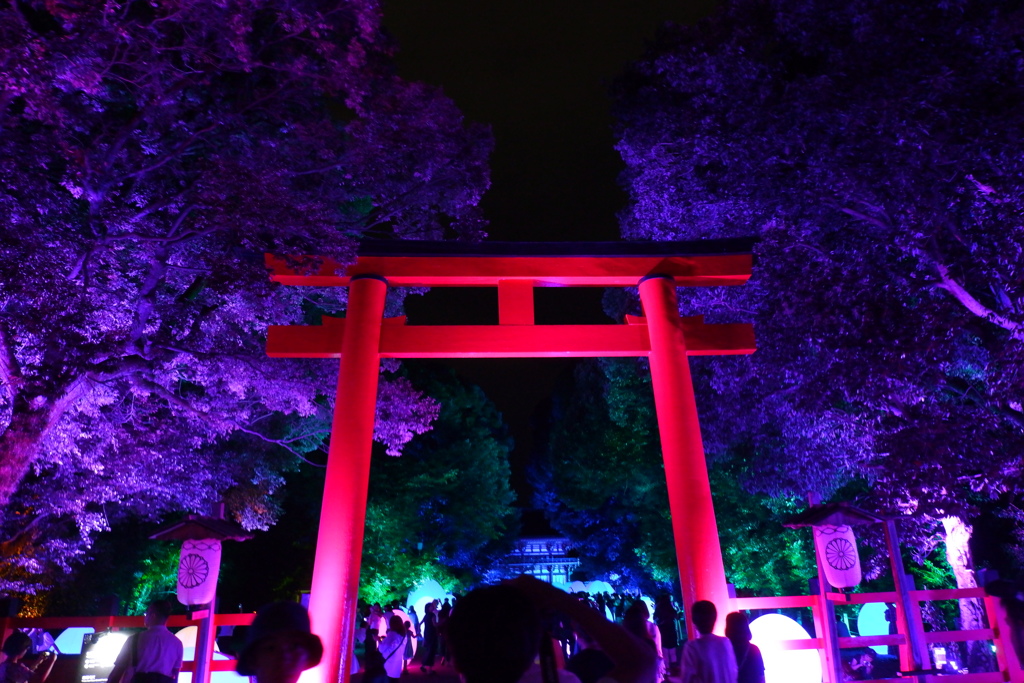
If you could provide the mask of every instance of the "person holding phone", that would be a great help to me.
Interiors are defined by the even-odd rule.
[[[20,631],[14,631],[3,644],[2,649],[5,659],[0,665],[0,683],[43,683],[49,675],[56,660],[56,654],[51,651],[44,652],[31,663],[26,663],[25,658],[32,644],[31,638],[26,634]]]

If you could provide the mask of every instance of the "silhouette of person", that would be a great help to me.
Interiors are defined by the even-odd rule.
[[[256,677],[258,683],[295,683],[303,671],[319,664],[323,654],[323,646],[319,637],[311,633],[309,615],[303,606],[293,602],[276,602],[260,607],[247,633],[247,639],[239,657],[237,670],[240,675]]]
[[[737,683],[765,683],[765,669],[762,655],[758,647],[750,642],[752,637],[746,615],[740,612],[731,612],[726,618],[725,635],[732,644],[737,664]]]

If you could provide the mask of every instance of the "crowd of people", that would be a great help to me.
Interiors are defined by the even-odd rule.
[[[365,605],[357,638],[362,644],[362,683],[393,683],[399,681],[419,653],[418,667],[424,673],[436,673],[435,665],[452,665],[466,683],[664,683],[765,683],[765,666],[760,650],[754,645],[746,614],[734,611],[725,617],[724,637],[713,633],[719,615],[713,602],[694,602],[689,617],[697,636],[685,642],[680,629],[680,612],[667,594],[658,598],[652,615],[643,599],[628,601],[621,596],[569,594],[529,576],[524,577],[477,589],[459,598],[429,601],[421,618],[413,607]],[[311,630],[307,611],[298,603],[282,602],[261,607],[237,652],[239,674],[255,677],[258,683],[296,683],[301,672],[318,664],[324,652],[320,640]],[[146,630],[131,636],[122,648],[107,683],[174,683],[182,666],[182,642],[165,628],[172,609],[168,601],[153,601],[145,613]],[[56,659],[52,652],[33,653],[33,642],[28,634],[16,631],[3,644],[0,659],[0,683],[45,683]],[[866,649],[843,659],[845,680],[871,678],[878,656]]]
[[[745,614],[728,614],[725,639],[711,633],[718,615],[710,602],[697,602],[691,617],[700,637],[683,644],[680,613],[668,594],[658,598],[652,614],[640,596],[569,594],[528,576],[515,580],[474,590],[465,596],[428,602],[420,619],[414,609],[369,605],[362,607],[363,681],[367,683],[398,681],[410,664],[418,640],[420,649],[419,669],[425,673],[434,672],[436,664],[452,664],[466,682],[523,683],[661,683],[669,678],[687,683],[764,683],[764,664],[759,650],[752,642]]]
[[[354,656],[352,674],[363,668],[362,683],[398,683],[419,653],[419,670],[434,674],[436,665],[452,665],[466,683],[660,683],[677,680],[683,683],[765,683],[765,665],[760,651],[753,643],[746,615],[738,611],[726,615],[724,637],[713,634],[718,615],[712,602],[696,601],[689,615],[697,636],[684,642],[679,611],[668,595],[659,596],[652,616],[644,600],[618,595],[569,594],[531,577],[525,577],[475,590],[460,598],[429,601],[421,618],[413,608],[365,606],[357,639],[362,645],[362,666]],[[281,602],[261,607],[237,652],[239,673],[256,678],[258,683],[296,683],[301,672],[318,664],[324,651],[318,637],[311,632],[308,614],[298,603]],[[127,639],[107,683],[174,683],[182,665],[182,643],[165,627],[173,606],[167,601],[153,601],[145,613],[146,630]],[[31,636],[16,630],[3,644],[0,659],[0,683],[45,683],[56,658],[52,651],[35,652]],[[877,674],[878,654],[864,648],[843,653],[844,680],[864,680]]]

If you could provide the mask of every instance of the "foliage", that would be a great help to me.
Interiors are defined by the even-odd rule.
[[[546,511],[554,528],[571,539],[581,559],[580,572],[589,578],[618,576],[620,586],[650,590],[654,584],[675,583],[677,568],[666,486],[649,373],[645,360],[602,359],[579,364],[571,387],[562,388],[556,397],[551,434],[543,462],[534,467],[533,479],[539,505]],[[711,464],[710,476],[727,577],[740,591],[760,595],[801,593],[813,571],[813,548],[798,532],[780,527],[783,519],[797,510],[799,501],[784,497],[772,498],[746,490],[741,484],[752,458],[737,450],[723,454]]]
[[[119,614],[141,614],[148,600],[174,594],[176,587],[178,558],[180,543],[148,540],[157,529],[158,525],[127,519],[119,523],[108,533],[98,535],[90,551],[90,559],[76,572],[73,582],[61,582],[49,585],[32,596],[23,596],[25,605],[38,600],[42,606],[38,616],[59,615],[101,616],[108,614],[113,604],[119,604]]]
[[[589,579],[619,575],[619,585],[634,587],[670,580],[675,557],[670,543],[664,541],[672,538],[660,455],[650,439],[657,433],[653,405],[641,371],[628,365],[634,361],[604,360],[584,361],[577,366],[571,386],[561,388],[553,398],[552,424],[543,459],[532,464],[531,478],[538,507],[545,511],[554,529],[569,538],[580,559],[579,573]]]
[[[149,602],[174,595],[177,589],[178,569],[180,554],[180,545],[164,542],[140,562],[141,568],[134,575],[134,586],[124,606],[124,614],[139,615],[144,614]]]
[[[516,531],[517,516],[509,483],[508,453],[511,445],[499,413],[478,387],[466,385],[447,371],[425,363],[409,362],[402,368],[418,389],[429,393],[441,402],[442,409],[432,431],[412,438],[400,458],[389,457],[378,447],[373,454],[362,560],[360,597],[370,603],[403,599],[419,580],[431,578],[452,589],[473,583],[498,565]],[[293,599],[298,592],[310,589],[324,483],[323,471],[306,468],[288,475],[281,501],[283,510],[279,523],[245,543],[225,543],[220,595],[222,604],[249,610],[276,599]]]
[[[310,590],[326,471],[322,468],[304,467],[287,473],[279,495],[275,496],[280,506],[279,521],[267,530],[256,533],[252,539],[242,542],[225,542],[222,546],[222,564],[218,590],[218,597],[224,611],[252,611],[267,603],[280,600],[295,600],[300,591]]]
[[[126,0],[101,3],[9,3],[0,5],[0,202],[0,488],[3,562],[0,589],[32,590],[49,570],[60,576],[86,551],[94,535],[127,514],[155,519],[172,510],[197,509],[226,494],[237,518],[251,528],[265,528],[274,518],[270,497],[300,457],[323,446],[334,396],[335,363],[267,360],[262,348],[266,325],[317,321],[318,313],[344,310],[344,291],[280,288],[267,282],[263,253],[319,254],[349,261],[360,236],[476,239],[483,233],[476,205],[488,183],[486,161],[491,142],[485,129],[465,125],[455,106],[436,89],[400,80],[391,73],[377,3],[367,0],[168,0],[158,3]],[[401,378],[384,377],[378,436],[394,453],[413,435],[428,429],[438,406]]]
[[[771,497],[744,489],[750,458],[739,451],[717,461],[710,469],[709,476],[714,497],[716,516],[728,580],[736,586],[738,592],[757,596],[798,595],[807,591],[808,579],[816,576],[815,552],[812,539],[807,532],[783,527],[783,522],[804,507],[803,500],[790,496]]]
[[[508,551],[517,526],[518,513],[511,505],[515,497],[509,485],[510,472],[508,458],[512,444],[499,412],[478,387],[465,384],[450,371],[425,364],[406,363],[405,370],[416,387],[439,400],[442,409],[430,432],[413,437],[399,459],[375,456],[372,467],[363,554],[360,596],[371,603],[404,597],[420,580],[434,578],[444,585],[470,585],[486,577]]]
[[[624,238],[657,240],[757,236],[755,275],[744,288],[681,291],[681,312],[707,314],[712,322],[753,321],[760,350],[749,358],[694,359],[707,448],[712,455],[742,444],[756,454],[743,478],[747,485],[771,493],[819,491],[827,497],[852,476],[873,481],[864,505],[930,519],[974,514],[977,502],[1018,488],[1024,419],[1021,407],[1024,352],[1024,154],[1019,103],[1024,79],[1020,64],[1019,1],[943,3],[734,0],[697,27],[668,26],[651,52],[618,83],[619,150],[628,167],[622,177],[633,198],[622,218]],[[934,524],[915,539],[926,553]]]

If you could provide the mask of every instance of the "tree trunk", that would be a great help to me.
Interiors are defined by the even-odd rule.
[[[959,588],[973,588],[977,586],[969,544],[972,527],[959,517],[951,516],[943,518],[942,522],[945,531],[946,557],[953,570]],[[991,654],[983,641],[967,641],[966,646],[966,660],[963,664],[972,672],[995,671]],[[981,601],[977,599],[963,599],[959,601],[961,630],[986,629],[986,621]]]
[[[15,413],[8,428],[0,434],[0,506],[6,506],[37,454],[46,421],[44,414],[34,413]]]

